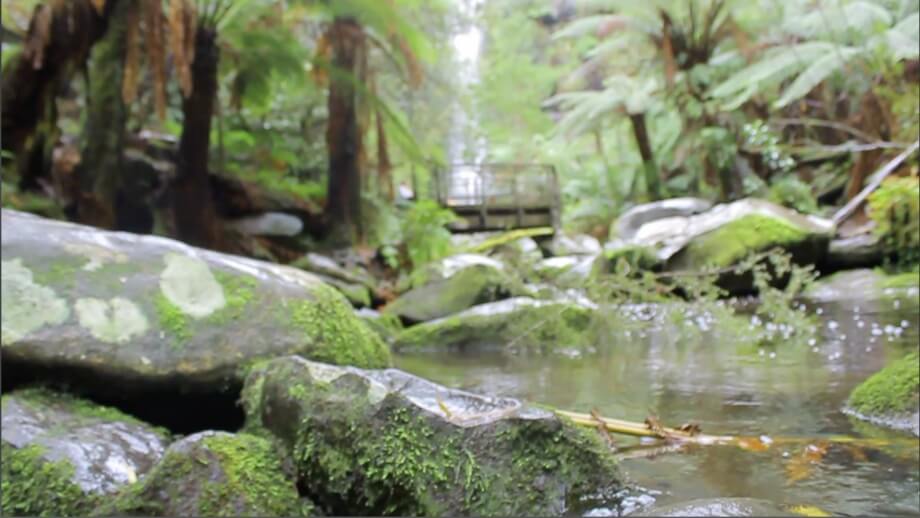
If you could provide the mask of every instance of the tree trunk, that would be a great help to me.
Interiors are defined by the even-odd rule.
[[[127,110],[122,98],[122,83],[131,11],[136,5],[131,2],[120,2],[112,12],[105,37],[93,48],[89,76],[89,89],[81,164],[78,170],[78,178],[80,191],[77,200],[77,214],[79,222],[103,228],[112,229],[117,227],[115,202],[119,183],[119,175],[123,167],[123,150]]]
[[[362,140],[357,109],[357,91],[354,83],[357,79],[356,72],[362,69],[362,61],[366,59],[366,42],[363,30],[358,23],[350,19],[337,18],[328,30],[327,37],[332,48],[332,62],[333,72],[330,76],[328,100],[328,119],[326,136],[329,172],[325,214],[333,228],[344,228],[344,237],[353,242],[360,232],[361,214],[360,209]]]
[[[220,226],[217,218],[208,178],[209,141],[212,115],[217,89],[217,68],[219,57],[219,50],[216,44],[217,33],[211,28],[198,26],[195,37],[195,57],[192,66],[192,93],[183,99],[182,106],[184,122],[178,150],[177,178],[173,188],[173,214],[177,237],[188,244],[214,249],[222,249]]]
[[[643,162],[646,184],[646,192],[651,201],[659,200],[662,196],[658,169],[654,157],[647,132],[644,113],[629,115],[637,145]]]
[[[391,172],[392,166],[389,156],[385,130],[380,110],[378,109],[376,113],[377,146],[378,150],[377,154],[378,166],[378,180],[379,192],[384,199],[389,202],[393,202],[395,198],[394,189]]]
[[[68,83],[76,71],[85,65],[91,47],[105,33],[107,16],[116,8],[120,0],[109,0],[101,14],[96,11],[90,0],[51,0],[36,7],[23,46],[23,51],[4,70],[2,81],[2,149],[14,154],[19,187],[24,190],[34,190],[40,188],[40,179],[50,173],[51,155],[56,139],[56,110],[54,101],[59,88]]]

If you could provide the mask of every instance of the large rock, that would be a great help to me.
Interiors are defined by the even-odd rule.
[[[3,375],[17,378],[41,375],[78,383],[84,388],[117,397],[160,389],[211,391],[228,383],[242,383],[243,367],[256,360],[294,353],[331,363],[381,367],[389,364],[389,353],[384,343],[354,316],[348,303],[333,289],[310,274],[297,269],[194,248],[169,239],[106,231],[2,210],[2,321]]]
[[[342,266],[332,258],[322,255],[314,253],[308,253],[290,265],[311,272],[315,274],[333,278],[352,285],[361,285],[370,290],[374,290],[376,284],[372,276],[365,271],[356,267],[349,269]]]
[[[289,450],[296,465],[299,486],[328,515],[463,516],[535,516],[562,515],[581,499],[609,497],[623,484],[610,451],[593,431],[576,428],[548,411],[510,399],[485,397],[443,387],[397,370],[367,371],[314,363],[298,357],[279,358],[253,367],[242,395],[249,427],[268,430]]]
[[[879,237],[871,232],[848,237],[830,240],[826,262],[828,267],[832,269],[839,269],[876,266],[882,263],[884,256]]]
[[[568,235],[559,233],[554,235],[553,239],[547,243],[547,252],[552,256],[592,255],[595,255],[601,251],[602,247],[597,239],[589,235],[584,234]]]
[[[63,394],[34,389],[5,394],[2,399],[2,509],[2,515],[72,516],[86,513],[102,498],[143,477],[162,456],[168,440],[167,433],[114,410]]]
[[[456,313],[475,305],[508,298],[515,290],[512,278],[502,263],[484,256],[473,254],[461,254],[446,258],[428,269],[427,282],[404,293],[385,308],[386,313],[396,315],[411,322],[420,322],[432,320]]]
[[[660,219],[644,224],[628,239],[619,241],[619,249],[634,247],[647,250],[642,255],[654,253],[655,259],[668,271],[686,270],[723,269],[734,265],[750,255],[778,247],[790,253],[798,264],[820,264],[824,259],[834,227],[831,221],[809,215],[804,215],[766,201],[755,199],[745,199],[728,204],[719,205],[704,213],[691,216],[679,216]],[[751,290],[751,275],[740,276],[726,273],[721,276],[720,284],[733,293]]]
[[[303,229],[303,223],[300,218],[281,212],[267,212],[261,214],[243,217],[232,220],[228,222],[228,226],[242,233],[249,235],[274,236],[297,236]]]
[[[849,301],[853,302],[878,300],[902,296],[917,298],[920,293],[920,273],[913,272],[891,275],[872,269],[857,269],[839,272],[819,279],[807,288],[803,295],[807,299],[817,302]]]
[[[593,308],[569,301],[557,301],[537,300],[526,297],[518,297],[491,303],[478,305],[459,313],[413,326],[401,332],[396,338],[394,347],[402,352],[451,348],[474,348],[478,347],[538,351],[572,348],[585,348],[591,344],[587,333],[593,316]]]
[[[271,443],[266,439],[246,434],[207,431],[192,435],[170,445],[162,459],[146,477],[103,505],[94,515],[105,516],[311,516],[313,511],[312,502],[299,497],[293,479],[284,472],[280,459]]]
[[[854,389],[849,398],[844,411],[853,416],[882,426],[909,431],[920,437],[920,370],[918,366],[920,359],[917,352],[913,352],[883,368]]]
[[[707,211],[712,207],[713,203],[707,200],[696,198],[687,197],[685,198],[674,198],[635,206],[620,215],[611,227],[609,238],[627,240],[632,238],[642,225],[660,219],[675,217],[687,217]]]

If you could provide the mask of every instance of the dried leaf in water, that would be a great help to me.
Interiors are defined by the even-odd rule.
[[[616,450],[617,448],[615,443],[612,437],[607,429],[606,424],[603,418],[600,414],[596,408],[590,411],[591,417],[595,420],[597,424],[597,428],[599,432],[604,438],[607,444],[611,449]]]
[[[683,432],[688,433],[691,437],[701,433],[701,428],[698,423],[692,422],[682,424],[678,429]]]
[[[828,517],[833,515],[815,506],[807,505],[794,505],[787,508],[792,513],[802,516],[811,517]]]

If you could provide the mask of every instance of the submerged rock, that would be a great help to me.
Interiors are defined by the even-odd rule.
[[[649,509],[636,513],[630,516],[692,517],[709,517],[724,516],[728,517],[743,516],[801,516],[769,501],[750,498],[715,498],[713,499],[701,499],[673,504],[654,506]]]
[[[564,348],[582,348],[588,346],[590,342],[587,332],[593,315],[593,308],[567,301],[536,300],[526,297],[518,297],[501,301],[475,306],[459,313],[413,326],[398,334],[393,346],[399,351],[412,351],[450,348],[491,347],[513,350],[550,350]]]
[[[294,353],[331,363],[381,367],[389,364],[389,353],[384,343],[355,317],[344,297],[312,275],[297,269],[195,248],[165,238],[106,231],[37,217],[3,209],[2,214],[2,320],[3,375],[28,381],[37,376],[76,383],[82,388],[118,398],[159,389],[212,391],[228,382],[242,383],[242,368],[256,360]]]
[[[276,359],[254,367],[247,380],[242,397],[247,414],[247,426],[271,432],[289,451],[295,463],[299,486],[326,514],[428,516],[459,515],[500,516],[525,515],[534,516],[561,515],[582,497],[613,494],[623,483],[610,451],[591,431],[580,430],[549,412],[511,399],[486,397],[446,388],[397,370],[369,371],[325,365],[294,357]]]
[[[281,461],[272,444],[266,439],[246,434],[207,431],[192,435],[172,444],[166,451],[162,459],[145,478],[103,505],[94,516],[310,516],[313,512],[313,503],[299,497],[293,479],[285,474]]]
[[[2,399],[2,509],[2,515],[46,515],[69,516],[86,514],[103,495],[109,495],[144,476],[162,456],[168,440],[167,433],[112,409],[70,396],[37,389],[29,389],[6,394]]]
[[[507,298],[514,290],[513,283],[503,264],[490,258],[473,254],[463,254],[449,257],[430,267],[427,282],[404,293],[386,307],[385,312],[412,322],[424,322],[456,313],[475,305]]]
[[[910,431],[915,435],[920,436],[920,356],[914,352],[890,364],[870,377],[854,389],[849,398],[844,412],[855,417],[886,427]]]
[[[627,240],[632,238],[642,225],[656,220],[678,216],[685,217],[704,212],[710,209],[714,205],[711,201],[699,198],[685,197],[683,198],[673,198],[635,206],[620,215],[611,227],[609,238]]]

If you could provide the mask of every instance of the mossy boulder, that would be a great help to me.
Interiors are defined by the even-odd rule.
[[[912,431],[916,435],[920,436],[920,354],[913,352],[893,362],[867,379],[853,390],[848,400],[845,411],[854,416],[884,426]]]
[[[810,300],[818,302],[851,301],[871,301],[903,296],[917,300],[920,293],[920,272],[907,272],[896,274],[890,274],[880,270],[872,269],[854,269],[835,273],[819,279],[807,289],[803,295]]]
[[[118,411],[67,395],[36,389],[27,389],[4,395],[2,399],[2,480],[2,515],[70,516],[87,514],[101,499],[144,476],[162,456],[168,440],[168,434]]]
[[[410,322],[424,322],[459,312],[475,305],[499,300],[509,297],[516,290],[513,278],[502,263],[487,257],[474,254],[462,254],[452,256],[430,266],[426,271],[425,283],[411,289],[386,306],[384,311]]]
[[[357,307],[363,307],[370,306],[370,301],[376,290],[376,283],[374,279],[369,273],[358,267],[349,269],[342,266],[332,258],[314,253],[308,253],[292,263],[291,266],[313,273],[326,282],[332,285],[341,292]]]
[[[562,515],[586,498],[609,499],[623,484],[610,450],[592,430],[580,429],[549,412],[512,399],[492,398],[449,389],[394,369],[373,371],[319,364],[296,357],[274,359],[252,369],[242,396],[247,415],[247,427],[268,432],[287,448],[296,466],[299,487],[327,514],[425,516],[464,515],[491,516],[535,516]]]
[[[613,241],[619,239],[626,240],[631,239],[642,225],[660,219],[675,217],[685,217],[704,212],[712,207],[713,202],[698,198],[684,197],[686,198],[673,198],[634,206],[620,215],[610,226],[608,238]]]
[[[832,222],[814,216],[802,214],[766,201],[751,198],[717,206],[701,214],[669,217],[648,222],[642,225],[629,237],[619,241],[619,248],[636,247],[653,250],[655,257],[667,271],[689,270],[696,271],[708,269],[723,270],[740,262],[751,255],[779,248],[791,254],[793,261],[799,264],[819,264],[823,262],[834,227]],[[733,293],[749,292],[752,288],[753,276],[725,273],[718,279],[721,286]]]
[[[195,248],[165,238],[108,231],[2,210],[2,327],[3,375],[18,379],[44,376],[79,384],[79,388],[119,396],[162,389],[209,390],[230,383],[241,384],[244,367],[256,360],[294,353],[331,363],[381,367],[389,365],[389,353],[384,343],[353,315],[351,306],[337,291],[310,274],[297,269]]]
[[[517,297],[497,302],[479,305],[450,316],[409,327],[397,335],[393,347],[402,352],[456,348],[496,348],[508,350],[542,352],[565,348],[587,348],[591,343],[589,331],[594,312],[591,307],[569,301],[536,300],[528,297]]]
[[[127,488],[114,498],[106,502],[94,515],[99,516],[311,516],[314,508],[309,500],[298,495],[293,478],[286,474],[280,458],[270,440],[252,435],[205,431],[185,438],[171,445],[166,451],[162,459],[144,479]]]
[[[375,310],[367,308],[362,308],[354,312],[368,327],[379,335],[386,343],[390,343],[394,340],[396,335],[403,329],[403,325],[399,318],[391,314],[383,314]]]

